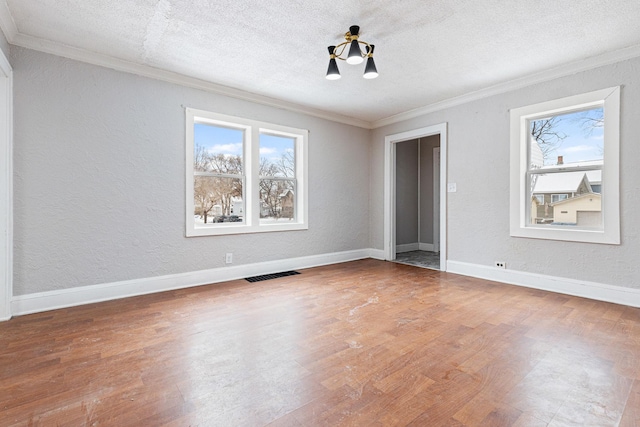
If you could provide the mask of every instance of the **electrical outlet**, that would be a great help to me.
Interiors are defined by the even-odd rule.
[[[502,261],[496,261],[495,263],[495,267],[498,268],[502,269],[506,269],[506,263]]]
[[[225,260],[226,264],[232,264],[233,260],[233,254],[231,253],[226,253]]]

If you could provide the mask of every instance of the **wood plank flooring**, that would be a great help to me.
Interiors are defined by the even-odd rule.
[[[18,317],[0,324],[0,426],[523,426],[640,426],[640,309],[501,284],[415,267],[370,259],[304,270],[299,275],[255,283],[236,281]]]

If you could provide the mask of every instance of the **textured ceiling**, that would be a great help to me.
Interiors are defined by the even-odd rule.
[[[69,55],[71,51],[115,59],[171,72],[318,111],[323,111],[365,123],[375,123],[393,116],[557,68],[620,52],[640,54],[640,0],[552,0],[475,0],[406,0],[394,2],[387,0],[295,0],[284,2],[255,0],[0,0],[4,14],[0,22],[9,41],[14,44]],[[356,66],[339,61],[342,79],[330,82],[324,78],[328,63],[327,45],[341,43],[349,26],[354,24],[361,26],[361,39],[376,45],[375,59],[380,76],[372,81],[361,78],[364,64]]]

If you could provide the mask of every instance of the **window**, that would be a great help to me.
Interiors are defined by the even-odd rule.
[[[197,236],[307,229],[307,149],[308,131],[187,108],[186,115],[186,236]]]
[[[559,201],[564,200],[568,198],[568,194],[552,194],[551,198],[551,202],[554,203]]]
[[[511,110],[511,195],[510,200],[511,236],[613,244],[620,244],[619,209],[619,112],[620,88],[615,87]]]

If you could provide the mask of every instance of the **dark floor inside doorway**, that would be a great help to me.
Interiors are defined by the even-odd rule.
[[[407,252],[397,253],[396,256],[395,262],[412,265],[420,267],[433,269],[440,270],[440,256],[439,252],[423,251],[417,250]]]

